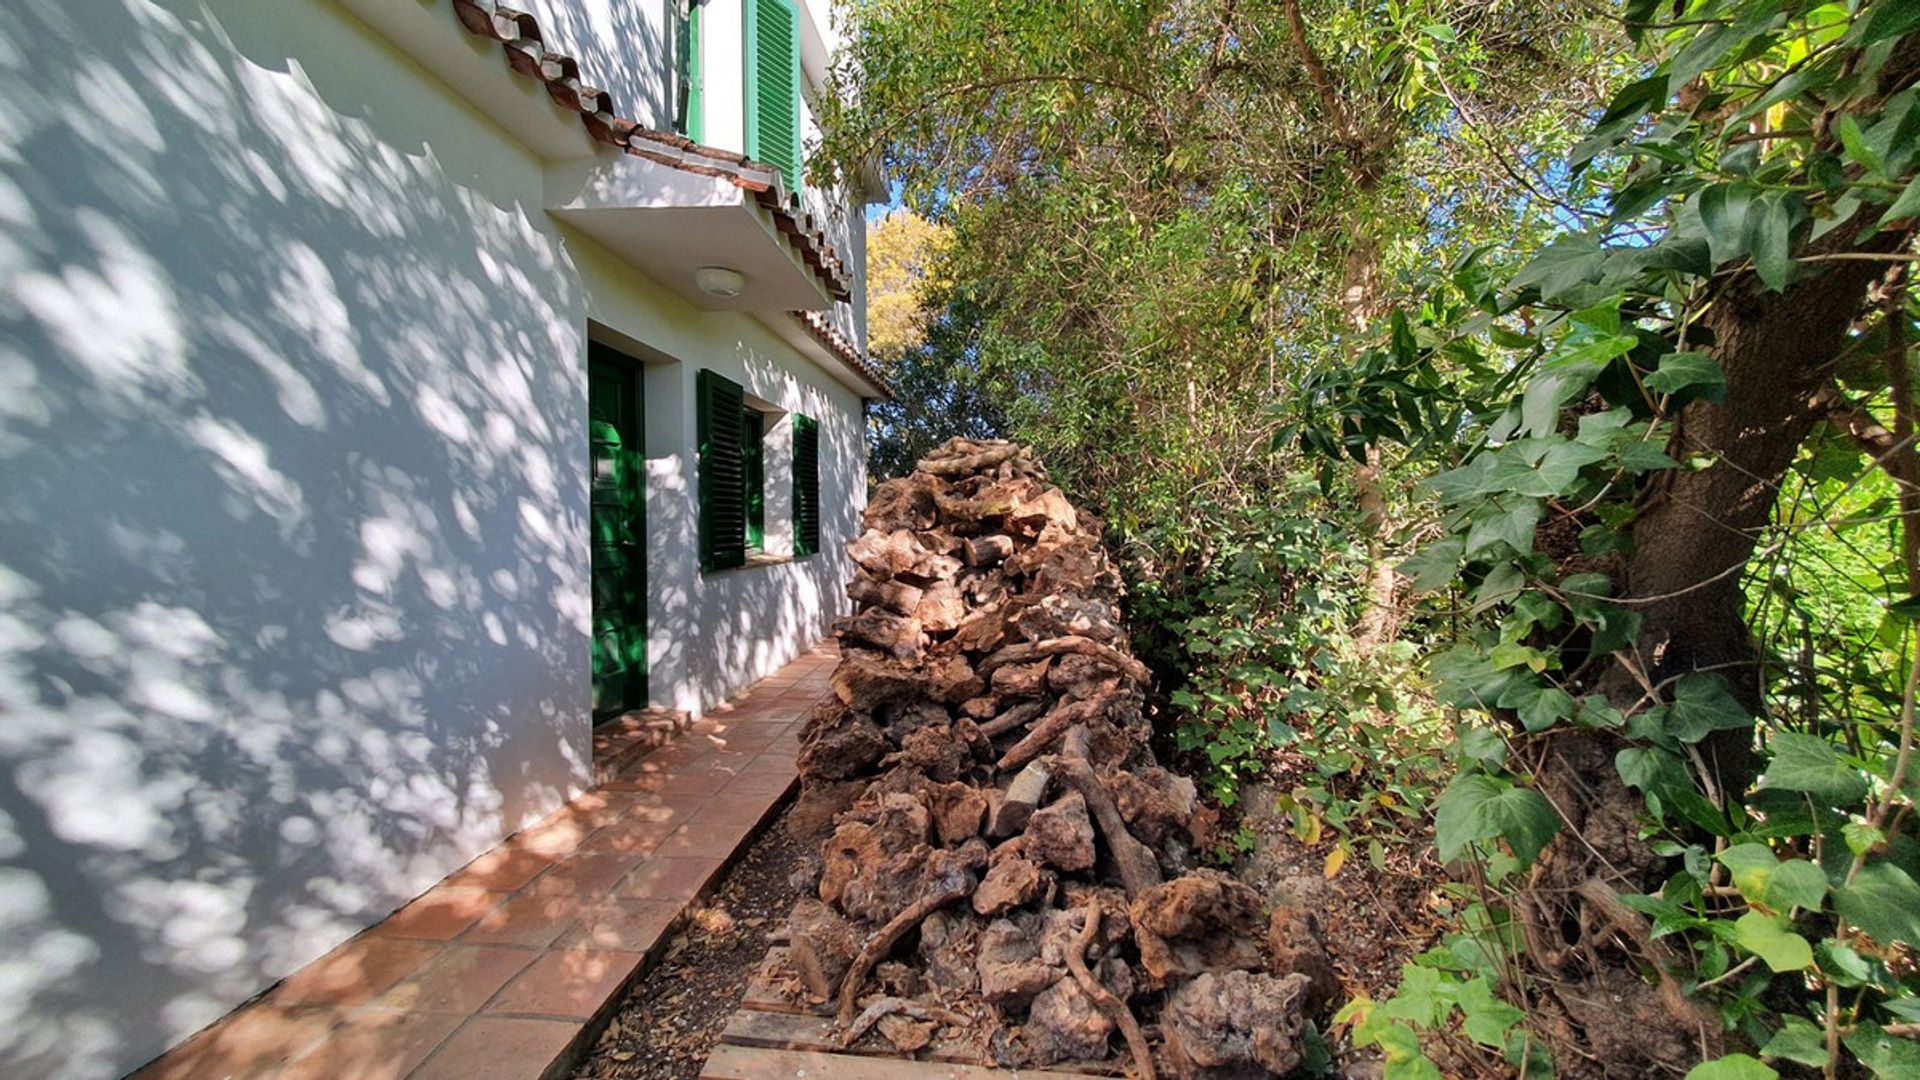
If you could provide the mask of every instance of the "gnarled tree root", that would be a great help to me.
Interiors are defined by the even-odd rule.
[[[1127,1042],[1138,1073],[1136,1080],[1157,1080],[1151,1050],[1137,1022],[1126,1005],[1117,998],[1093,976],[1084,959],[1084,953],[1097,935],[1101,917],[1098,901],[1090,898],[1085,908],[1084,923],[1075,947],[1066,951],[1065,956],[1069,970],[1082,990],[1093,1002],[1121,1031]]]
[[[915,928],[929,915],[947,905],[969,896],[973,890],[971,881],[963,881],[922,897],[890,920],[862,949],[849,968],[841,985],[836,1023],[843,1028],[850,1028],[855,1018],[858,991],[873,967],[895,946],[908,930]]]
[[[949,1009],[933,1007],[908,999],[888,995],[869,1005],[840,1038],[842,1046],[850,1046],[854,1043],[883,1018],[894,1013],[903,1013],[912,1018],[954,1027],[965,1027],[973,1022],[966,1017]]]

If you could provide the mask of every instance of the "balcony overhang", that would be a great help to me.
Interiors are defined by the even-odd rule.
[[[580,231],[700,309],[769,312],[830,309],[833,302],[818,273],[798,256],[774,217],[755,196],[724,177],[701,175],[632,154],[603,153],[588,161],[558,162],[546,170],[546,201],[549,214]],[[699,269],[717,266],[738,272],[746,281],[738,296],[727,297],[704,292],[695,281]]]

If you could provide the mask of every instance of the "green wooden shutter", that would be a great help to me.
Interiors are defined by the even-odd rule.
[[[741,446],[743,387],[713,372],[702,369],[697,376],[697,405],[699,540],[702,571],[711,571],[741,566],[745,560],[745,533],[744,464]]]
[[[745,0],[745,153],[751,158],[780,168],[789,191],[797,194],[801,188],[801,110],[798,12],[792,0]]]
[[[758,550],[764,548],[764,489],[765,485],[763,444],[765,431],[765,416],[756,409],[750,407],[743,410],[741,442],[744,466],[745,542],[749,549]]]
[[[675,50],[675,130],[696,142],[704,140],[702,70],[700,59],[700,4],[695,0],[667,0],[673,23]]]
[[[794,553],[797,558],[816,554],[820,550],[819,429],[817,421],[796,413],[793,418],[793,501]]]

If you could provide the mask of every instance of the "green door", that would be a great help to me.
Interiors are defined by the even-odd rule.
[[[591,344],[589,359],[593,629],[592,655],[593,709],[596,715],[611,714],[647,705],[643,401],[641,368],[602,345]]]

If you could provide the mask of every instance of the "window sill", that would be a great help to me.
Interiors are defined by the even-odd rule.
[[[741,569],[785,564],[795,561],[794,556],[764,552],[757,552],[749,555],[743,565]]]

